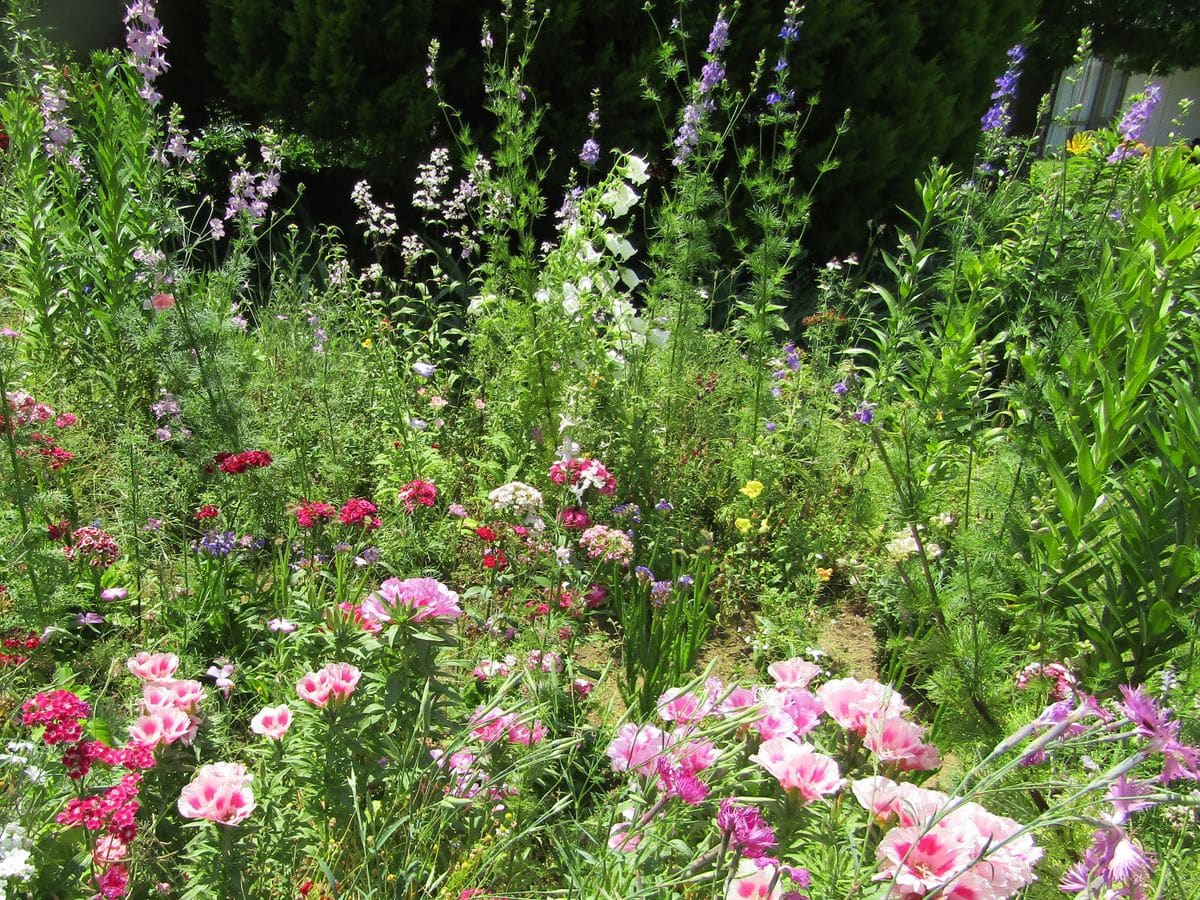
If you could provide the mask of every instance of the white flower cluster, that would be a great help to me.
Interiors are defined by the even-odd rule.
[[[32,752],[35,748],[33,744],[25,741],[11,741],[5,746],[8,752],[0,753],[0,764],[22,766],[25,777],[34,784],[42,784],[46,781],[47,773],[38,766],[31,764],[26,754]]]
[[[24,828],[16,823],[8,823],[0,831],[0,900],[7,896],[6,883],[8,879],[26,880],[34,874],[34,869],[29,860],[31,856],[30,844]]]
[[[518,516],[526,516],[535,515],[544,505],[542,494],[538,490],[527,484],[517,481],[512,481],[497,488],[488,495],[488,499],[496,510],[511,513]]]
[[[902,561],[919,551],[918,543],[916,538],[910,530],[905,529],[896,533],[894,537],[886,546],[887,553],[894,561]],[[944,549],[937,543],[924,541],[923,544],[926,555],[932,558],[940,557]],[[924,530],[922,526],[917,526],[919,530]]]

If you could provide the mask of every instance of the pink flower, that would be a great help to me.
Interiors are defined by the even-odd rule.
[[[203,819],[227,825],[236,825],[248,818],[256,806],[252,790],[249,785],[252,778],[244,766],[238,763],[216,763],[203,766],[190,783],[183,788],[177,804],[179,813],[186,819]]]
[[[517,718],[516,713],[505,713],[501,708],[493,708],[489,709],[484,706],[478,706],[470,718],[469,722],[472,727],[472,736],[487,743],[491,743],[501,738],[514,724]]]
[[[177,680],[173,679],[159,682],[172,693],[175,705],[180,709],[189,712],[193,711],[203,699],[205,691],[203,686],[200,682],[192,680]]]
[[[191,719],[187,713],[177,708],[164,708],[144,715],[127,728],[132,741],[155,747],[161,744],[169,745],[186,737],[191,728]]]
[[[703,704],[695,695],[687,692],[680,688],[670,688],[657,699],[657,710],[661,718],[669,722],[676,722],[680,724],[688,724],[697,722],[704,718],[708,711],[707,704]]]
[[[361,498],[352,498],[343,505],[339,513],[339,521],[343,524],[353,526],[359,526],[367,530],[373,530],[381,525],[380,519],[376,516],[377,508],[371,501]]]
[[[540,721],[534,721],[532,725],[518,724],[511,725],[508,730],[508,739],[510,743],[531,746],[541,741],[548,731]]]
[[[107,601],[117,601],[126,599],[128,595],[128,589],[121,587],[105,588],[101,593],[101,599]]]
[[[392,578],[381,583],[379,590],[371,594],[362,603],[363,616],[382,622],[392,621],[392,613],[399,608],[406,608],[412,611],[408,618],[415,622],[438,618],[443,619],[457,619],[463,614],[458,604],[459,595],[437,580],[430,578],[415,578],[403,580]]]
[[[561,510],[559,514],[559,519],[565,529],[572,530],[585,530],[592,524],[590,517],[586,509],[581,507],[569,507]]]
[[[323,670],[307,673],[296,683],[298,697],[319,708],[324,708],[328,703],[332,690],[332,683],[327,673]]]
[[[160,312],[169,310],[175,307],[176,303],[174,296],[168,293],[157,293],[151,298],[150,303],[151,307],[156,311]]]
[[[883,764],[895,763],[901,771],[927,770],[935,769],[940,766],[940,756],[937,748],[922,742],[924,730],[921,726],[898,717],[892,717],[885,719],[868,719],[864,744]]]
[[[621,811],[623,821],[615,824],[611,827],[608,843],[609,848],[617,852],[632,852],[636,850],[642,839],[642,834],[633,830],[637,823],[635,810],[630,806]]]
[[[332,699],[343,701],[350,697],[354,692],[361,677],[361,672],[357,667],[345,662],[327,664],[322,671],[327,676],[330,686],[330,694]]]
[[[406,512],[413,513],[417,506],[431,507],[435,504],[437,496],[437,489],[434,483],[420,479],[415,479],[404,486],[398,493],[398,501],[404,505]]]
[[[651,725],[638,726],[634,723],[627,723],[622,726],[605,751],[611,762],[613,770],[617,772],[630,770],[642,775],[652,775],[656,773],[656,760],[666,752],[666,736],[661,730]]]
[[[812,745],[801,743],[785,738],[777,738],[763,743],[756,754],[750,756],[750,760],[761,766],[774,776],[786,791],[796,791],[805,804],[835,793],[843,784],[836,761],[826,755],[816,752]]]
[[[102,867],[121,862],[128,854],[128,847],[126,843],[111,835],[106,834],[95,841],[93,852],[93,859],[96,865]]]
[[[851,786],[852,793],[861,805],[878,819],[885,822],[893,816],[897,817],[900,825],[904,827],[917,825],[924,826],[933,820],[936,815],[950,804],[951,798],[940,792],[919,787],[908,782],[897,783],[883,776],[874,776],[854,781]]]
[[[292,719],[292,714],[289,707],[285,703],[275,707],[264,707],[251,721],[250,728],[252,732],[276,741],[280,740],[289,729]]]
[[[143,685],[141,705],[145,713],[152,713],[160,710],[177,708],[175,694],[168,685],[155,682],[148,682]]]
[[[224,698],[228,700],[234,684],[232,677],[235,671],[235,667],[233,664],[225,663],[219,667],[215,665],[209,667],[206,674],[214,678],[216,688],[222,691]]]
[[[135,656],[128,659],[126,665],[129,671],[136,677],[145,681],[160,681],[171,678],[179,664],[179,658],[173,653],[149,653],[145,651],[139,651]]]
[[[800,657],[795,657],[790,659],[774,663],[768,667],[768,674],[772,677],[779,688],[805,688],[813,678],[821,673],[820,667]]]
[[[275,633],[290,634],[296,631],[298,626],[294,623],[284,618],[273,618],[268,623],[269,630]]]
[[[739,861],[737,872],[731,880],[725,894],[725,900],[778,900],[782,900],[784,893],[779,884],[778,870],[777,866],[768,864],[760,867],[756,859],[743,858]]]
[[[301,528],[310,529],[332,521],[338,511],[331,504],[321,501],[315,501],[301,500],[294,512],[297,523]]]
[[[919,827],[897,827],[887,833],[877,848],[876,856],[883,867],[874,880],[892,880],[897,895],[924,897],[964,872],[972,859],[970,847],[964,843],[944,819],[927,832]]]
[[[769,850],[777,844],[776,836],[761,814],[757,807],[740,805],[727,798],[721,801],[717,818],[718,827],[729,836],[731,846],[747,859],[754,859],[766,856]]]
[[[900,716],[908,709],[899,694],[891,687],[870,679],[863,681],[852,678],[843,678],[826,682],[817,691],[817,696],[824,705],[826,711],[840,726],[861,736],[865,734],[868,719]]]

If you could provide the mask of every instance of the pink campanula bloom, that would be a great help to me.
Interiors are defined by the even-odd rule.
[[[908,708],[894,688],[871,679],[861,681],[854,678],[830,680],[817,689],[816,695],[824,705],[826,711],[840,726],[861,736],[865,735],[868,720],[874,718],[885,718],[902,715]]]
[[[291,709],[284,703],[276,707],[265,707],[251,720],[250,731],[276,741],[280,740],[289,729],[292,719]]]
[[[245,766],[238,763],[216,763],[203,766],[190,783],[183,788],[177,806],[182,817],[190,819],[203,819],[226,825],[236,825],[248,818],[256,806],[250,783],[252,779]]]
[[[179,659],[174,653],[151,653],[144,651],[140,651],[135,656],[128,659],[125,666],[136,677],[145,681],[160,681],[171,678],[179,665]]]
[[[836,761],[829,757],[816,751],[812,745],[783,738],[776,738],[763,743],[756,754],[748,757],[775,777],[786,791],[795,791],[806,805],[820,798],[835,793],[843,784]]]

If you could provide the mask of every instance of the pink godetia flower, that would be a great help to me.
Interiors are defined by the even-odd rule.
[[[252,778],[244,765],[237,763],[216,763],[203,766],[190,783],[183,788],[177,805],[180,815],[189,819],[202,819],[225,825],[236,825],[248,818],[256,806],[250,783]]]
[[[156,683],[170,692],[176,707],[190,713],[195,711],[205,694],[204,686],[200,682],[193,680],[168,679]]]
[[[792,881],[801,886],[807,885],[808,873],[804,870],[780,865],[778,861],[766,856],[758,858],[744,858],[739,861],[737,869],[729,883],[724,896],[725,900],[804,900],[803,895],[783,888],[784,882],[790,871]]]
[[[176,304],[176,298],[170,293],[161,292],[156,294],[150,299],[149,304],[150,308],[157,312],[163,312],[174,308]]]
[[[836,761],[829,757],[816,751],[812,745],[785,738],[776,738],[763,743],[756,754],[748,757],[778,779],[783,790],[795,793],[805,805],[837,792],[843,784]]]
[[[103,601],[117,601],[126,599],[128,596],[128,590],[123,587],[113,587],[102,590],[100,596]]]
[[[161,681],[169,679],[173,676],[179,664],[179,657],[172,653],[151,653],[144,651],[140,651],[135,656],[128,659],[126,663],[127,669],[136,677],[145,681]]]
[[[173,744],[188,737],[192,727],[191,717],[183,710],[173,707],[159,709],[142,716],[133,724],[127,728],[132,741],[154,747]]]
[[[234,685],[233,677],[236,667],[232,664],[224,662],[221,666],[211,665],[208,669],[206,674],[214,678],[216,688],[221,691],[225,699],[228,700]]]
[[[657,771],[657,760],[665,754],[667,747],[667,737],[663,731],[652,725],[639,725],[635,723],[627,723],[622,726],[605,751],[615,772],[630,771],[640,775],[654,775]]]
[[[940,792],[919,787],[908,782],[897,783],[883,776],[873,776],[854,781],[850,788],[856,800],[880,822],[885,824],[895,816],[900,826],[905,827],[929,823],[951,803],[951,798]]]
[[[516,722],[518,717],[515,713],[506,713],[501,708],[480,706],[472,714],[469,721],[472,729],[471,736],[486,743],[492,743],[502,738]]]
[[[290,621],[285,618],[280,617],[271,619],[268,623],[269,630],[275,633],[286,634],[294,633],[298,627],[296,623]]]
[[[594,688],[594,683],[582,678],[576,678],[571,685],[571,694],[580,699],[585,699],[590,695]]]
[[[768,673],[775,682],[776,686],[781,689],[794,688],[806,688],[813,678],[821,673],[820,667],[809,661],[799,657],[795,657],[790,659],[773,663],[768,668]]]
[[[383,582],[378,590],[367,597],[362,604],[362,615],[378,622],[391,622],[397,609],[410,611],[403,618],[416,622],[432,619],[456,619],[464,614],[458,604],[459,595],[436,579],[428,578],[397,579],[392,578]]]
[[[289,729],[292,719],[291,709],[284,703],[276,707],[264,707],[251,721],[250,730],[256,734],[276,741],[280,740]]]
[[[931,770],[939,767],[941,763],[937,748],[923,742],[924,729],[920,726],[898,717],[868,720],[864,744],[883,765],[893,764],[903,771]]]
[[[1036,879],[1033,869],[1044,853],[1016,821],[990,813],[977,803],[955,800],[941,793],[877,776],[856,781],[851,787],[856,800],[882,823],[897,815],[898,826],[889,830],[875,852],[881,867],[874,880],[891,881],[898,896],[923,896],[941,886],[947,898],[982,898],[1006,900]]]
[[[546,737],[547,730],[542,722],[536,720],[529,724],[517,722],[509,726],[507,733],[509,743],[530,746],[538,743]]]
[[[617,852],[634,852],[640,843],[643,836],[640,832],[635,830],[639,822],[635,809],[631,807],[627,807],[621,811],[622,821],[618,822],[611,826],[608,842],[609,848]]]
[[[702,699],[681,688],[670,688],[657,699],[657,712],[663,720],[681,725],[693,724],[700,721],[711,712],[711,705],[707,698]]]
[[[319,671],[306,673],[297,683],[297,695],[303,700],[319,708],[325,708],[332,701],[340,702],[349,698],[353,693],[361,677],[361,671],[351,664],[342,662],[329,664]]]
[[[842,727],[861,736],[865,735],[868,720],[901,716],[908,709],[903,700],[894,688],[870,679],[861,681],[854,678],[830,680],[817,689],[816,696],[824,705],[826,712]]]

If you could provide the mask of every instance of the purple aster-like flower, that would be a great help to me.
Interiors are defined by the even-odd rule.
[[[849,391],[849,385],[844,381],[838,381],[832,388],[832,393],[839,397],[844,397]]]
[[[861,424],[866,425],[870,425],[874,420],[874,407],[870,404],[864,402],[857,411],[853,414],[853,418]]]

